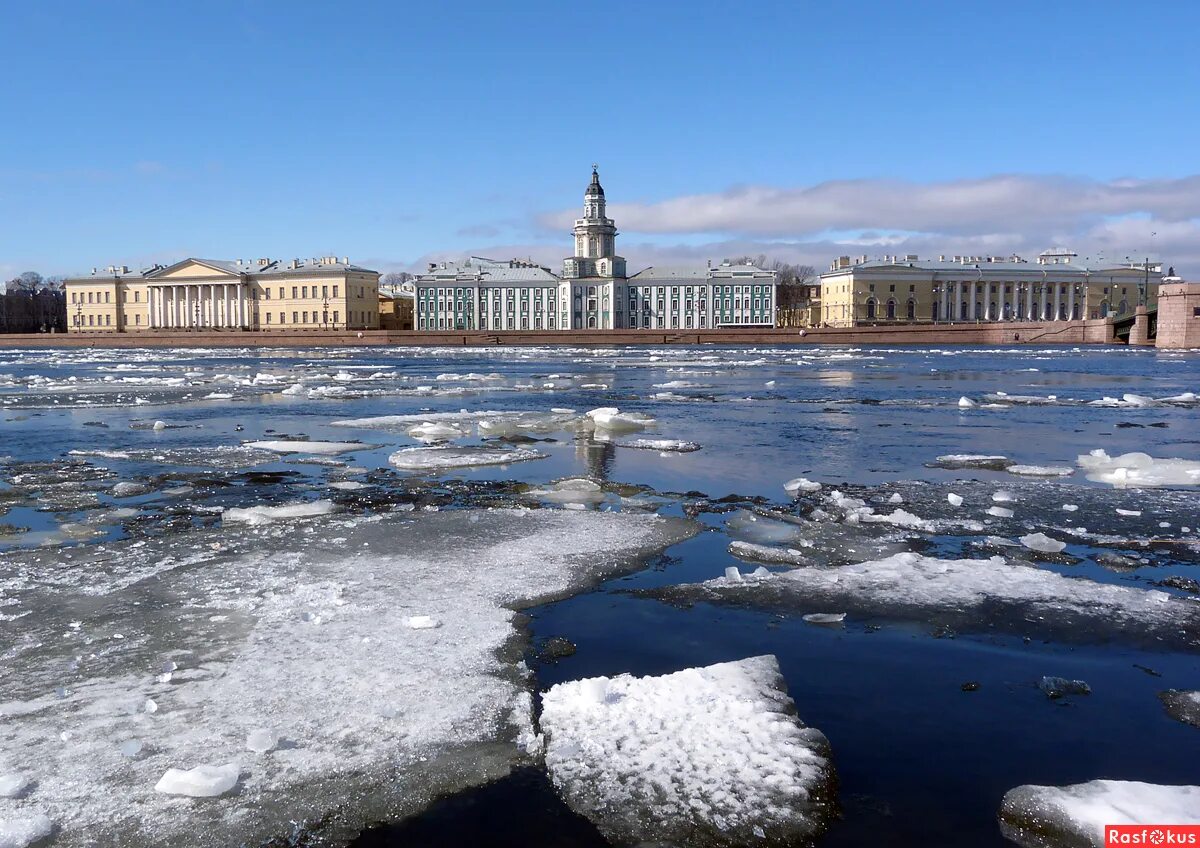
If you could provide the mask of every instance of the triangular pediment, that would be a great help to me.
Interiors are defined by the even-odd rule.
[[[159,280],[205,278],[208,279],[225,277],[232,280],[237,278],[241,275],[238,271],[225,266],[221,263],[193,258],[189,258],[160,269],[148,275],[146,279]]]

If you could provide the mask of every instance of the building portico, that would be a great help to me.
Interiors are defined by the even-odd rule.
[[[247,329],[252,324],[245,283],[211,282],[183,283],[149,283],[148,288],[150,325],[151,329],[196,329],[219,328]]]

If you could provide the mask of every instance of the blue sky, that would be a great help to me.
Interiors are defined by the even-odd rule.
[[[1200,275],[1200,167],[1194,152],[1200,132],[1200,67],[1186,43],[1200,24],[1200,3],[892,3],[329,3],[285,2],[117,3],[3,4],[6,82],[0,89],[0,276],[32,268],[50,274],[200,255],[224,258],[337,254],[390,271],[469,252],[556,261],[571,248],[567,233],[594,161],[599,163],[624,252],[634,266],[761,252],[823,266],[838,253],[1031,253],[1063,240],[1085,255],[1154,254]]]

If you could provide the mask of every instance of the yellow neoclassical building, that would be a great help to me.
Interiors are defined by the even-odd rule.
[[[277,260],[267,259],[226,261],[189,258],[167,266],[157,265],[133,273],[125,265],[93,270],[91,275],[66,279],[68,326],[70,332],[138,332],[196,330],[339,330],[378,329],[380,325],[378,291],[380,273],[351,264],[347,258],[329,257],[311,259]]]
[[[1019,257],[941,256],[936,260],[923,260],[915,255],[886,256],[881,259],[839,257],[820,278],[820,299],[811,320],[815,323],[839,328],[893,322],[975,322],[1075,320],[1130,316],[1140,303],[1153,308],[1163,275],[1161,264],[1149,260],[1118,262],[1083,259],[1070,250],[1058,248],[1042,252],[1033,263]]]

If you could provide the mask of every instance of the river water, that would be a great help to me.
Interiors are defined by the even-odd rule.
[[[1160,691],[1200,689],[1195,580],[1200,579],[1200,477],[1170,463],[1127,485],[1079,459],[1093,451],[1200,461],[1200,353],[1100,348],[733,348],[0,351],[0,770],[28,776],[32,787],[9,805],[52,820],[54,844],[87,844],[89,837],[124,844],[188,844],[198,829],[213,828],[215,844],[289,836],[363,845],[605,845],[598,829],[562,803],[520,736],[550,686],[596,675],[654,675],[766,654],[775,656],[800,719],[827,736],[837,777],[835,813],[818,845],[1008,845],[996,822],[1003,793],[1021,784],[1062,785],[1106,778],[1165,784],[1200,784],[1200,732],[1164,712]],[[840,596],[697,585],[766,563],[769,572],[839,568],[905,551],[941,561],[995,557],[1064,577],[1061,605],[1033,605],[982,584],[967,601],[931,583],[863,586]],[[237,759],[242,773],[236,792],[201,805],[151,791],[165,768]],[[1157,591],[1168,600],[1162,620],[1088,601],[1096,584]],[[583,413],[607,406],[654,419],[605,432]],[[1091,694],[1051,698],[1037,684],[1045,676],[1087,681]],[[257,727],[274,731],[273,753],[246,753],[243,738]],[[1062,552],[1033,551],[1020,537],[1040,533],[1066,543]],[[814,626],[803,614],[847,612],[840,625]],[[556,636],[576,646],[568,656],[548,656],[542,646]],[[432,616],[436,630],[423,631],[396,611]],[[788,493],[794,477],[821,484]]]

